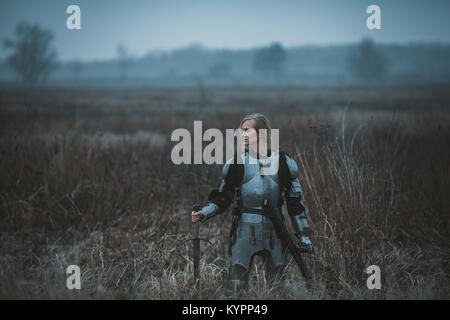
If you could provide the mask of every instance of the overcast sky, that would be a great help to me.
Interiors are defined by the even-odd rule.
[[[37,23],[53,32],[56,46],[60,60],[78,59],[83,60],[102,59],[115,57],[117,44],[121,43],[137,56],[141,56],[151,50],[179,48],[194,43],[200,43],[209,48],[247,48],[269,44],[276,41],[287,47],[309,44],[338,44],[355,42],[368,35],[378,42],[388,43],[431,42],[450,43],[450,0],[444,0],[277,0],[11,0],[0,0],[0,39],[13,36],[15,24],[21,21]],[[67,30],[66,25],[66,8],[73,3],[81,7],[81,30]],[[367,13],[366,8],[371,4],[377,4],[381,9],[381,30],[368,30],[366,26]],[[0,54],[2,60],[7,53],[2,47]]]

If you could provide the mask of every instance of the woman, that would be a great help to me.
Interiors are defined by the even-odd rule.
[[[309,229],[305,213],[301,187],[297,176],[298,168],[294,160],[285,154],[271,149],[271,130],[269,121],[264,115],[258,113],[245,116],[242,120],[240,126],[246,150],[243,154],[235,155],[235,161],[230,160],[224,165],[222,181],[219,190],[214,190],[209,197],[209,203],[198,212],[192,212],[192,222],[205,221],[216,215],[225,211],[231,203],[236,193],[238,206],[233,211],[233,226],[230,234],[231,244],[230,272],[228,278],[224,282],[225,287],[236,287],[240,289],[247,287],[252,262],[254,255],[261,255],[265,258],[266,278],[271,284],[277,274],[283,267],[283,261],[284,251],[270,219],[264,215],[263,209],[268,201],[280,208],[283,202],[283,193],[286,200],[289,216],[298,237],[301,250],[308,253],[312,252],[312,246],[309,236]],[[263,170],[274,167],[279,169],[271,173]],[[241,157],[242,165],[237,165],[237,157]]]

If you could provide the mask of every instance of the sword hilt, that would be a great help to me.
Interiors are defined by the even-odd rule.
[[[199,237],[199,224],[200,223],[196,222],[193,227],[194,227],[194,233],[193,235],[194,239],[198,239]],[[196,212],[200,211],[200,206],[197,204],[196,203],[193,207],[193,211]]]

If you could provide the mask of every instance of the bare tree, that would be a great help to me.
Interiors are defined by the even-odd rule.
[[[254,70],[258,71],[265,74],[271,74],[273,75],[280,74],[282,70],[282,64],[286,58],[286,54],[284,48],[278,43],[273,43],[273,44],[265,48],[260,49],[256,54],[253,66]]]
[[[119,44],[116,49],[117,54],[120,73],[120,78],[123,83],[126,79],[129,66],[131,65],[132,57],[128,50],[127,49],[123,44]]]
[[[15,39],[4,39],[4,48],[13,50],[12,54],[7,58],[7,62],[22,78],[27,85],[32,86],[47,79],[49,75],[57,66],[56,59],[57,55],[55,50],[51,45],[53,38],[52,33],[48,30],[42,28],[36,24],[32,25],[25,22],[17,24],[15,31]]]
[[[371,83],[382,80],[386,77],[388,70],[388,60],[379,50],[371,39],[367,38],[362,40],[349,57],[349,62],[350,72],[355,76],[364,82]]]

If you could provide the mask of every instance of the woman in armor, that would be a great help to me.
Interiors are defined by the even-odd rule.
[[[233,225],[230,234],[230,265],[228,277],[224,281],[224,287],[243,289],[247,287],[253,258],[256,254],[264,257],[266,279],[269,283],[273,282],[283,269],[285,250],[270,219],[264,213],[264,207],[268,201],[276,205],[280,210],[285,198],[289,215],[298,239],[298,244],[302,252],[312,253],[312,245],[309,237],[310,232],[306,218],[301,186],[298,177],[298,167],[294,160],[286,154],[271,149],[271,129],[269,121],[264,115],[258,113],[245,116],[240,123],[241,134],[245,144],[245,152],[226,162],[223,168],[222,179],[219,190],[214,190],[209,197],[209,203],[197,212],[192,212],[192,222],[205,221],[225,211],[237,195],[237,206],[233,211]],[[237,157],[241,157],[241,165],[235,165]],[[274,167],[278,170],[271,172],[265,169]]]

